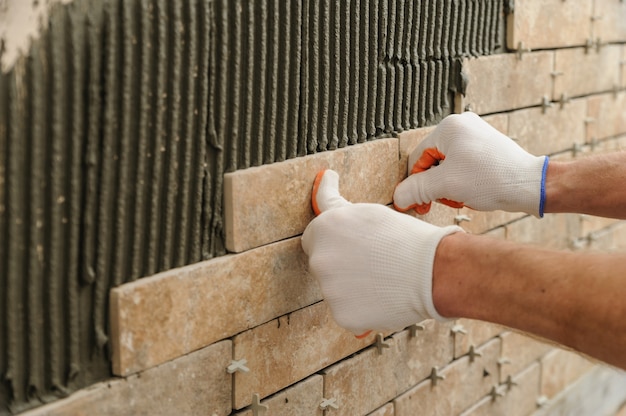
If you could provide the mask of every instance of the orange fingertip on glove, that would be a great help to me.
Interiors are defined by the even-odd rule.
[[[413,165],[410,171],[410,175],[417,174],[425,171],[445,160],[445,155],[439,151],[440,150],[435,147],[425,149],[420,157]],[[400,212],[406,212],[412,209],[419,215],[424,215],[428,213],[431,207],[431,202],[420,204],[414,204],[404,208],[399,207],[394,203],[394,208]],[[464,203],[451,200],[445,198],[441,198],[436,201],[453,208],[464,208]]]
[[[327,169],[325,169],[318,172],[315,178],[312,190],[312,195],[311,200],[312,208],[316,216],[320,215],[321,211],[318,205],[317,200],[317,196],[322,179],[326,170]]]

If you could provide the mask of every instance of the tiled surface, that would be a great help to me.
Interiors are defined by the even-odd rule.
[[[512,49],[518,49],[520,41],[525,48],[538,49],[584,45],[586,41],[591,35],[592,2],[579,3],[556,0],[535,1],[531,0],[516,0],[514,4],[514,13],[510,14],[508,21],[507,46]]]
[[[337,398],[339,407],[335,413],[339,415],[348,415],[365,414],[375,409],[415,385],[430,374],[432,367],[436,366],[443,367],[452,360],[453,348],[453,341],[450,330],[452,324],[436,324],[431,320],[422,323],[426,329],[416,331],[416,336],[412,337],[407,329],[383,341],[390,346],[380,350],[375,346],[324,371],[325,381],[325,395]]]
[[[338,327],[333,320],[325,302],[320,302],[244,332],[234,337],[233,359],[247,359],[248,373],[235,373],[234,384],[234,408],[239,409],[250,404],[254,393],[258,393],[262,398],[274,393],[339,360],[371,344],[374,338],[373,334],[362,340],[357,339],[353,334]]]
[[[463,62],[463,71],[467,74],[468,84],[466,94],[457,105],[457,113],[468,108],[479,114],[485,114],[511,110],[524,107],[541,105],[543,96],[550,98],[552,92],[552,73],[554,56],[553,52],[531,52],[523,55],[521,60],[514,54],[505,54],[488,56],[477,58],[466,58]]]
[[[478,416],[482,415],[489,416],[495,415],[518,416],[523,416],[531,414],[536,410],[536,402],[539,395],[538,389],[541,373],[539,364],[535,363],[511,379],[513,383],[512,385],[504,384],[497,386],[497,396],[488,395],[471,408],[462,414],[464,416]]]
[[[506,332],[500,336],[502,343],[502,353],[501,351],[502,361],[500,367],[500,381],[504,382],[509,375],[514,376],[532,363],[540,358],[553,349],[553,345],[527,335],[515,332]]]
[[[626,111],[623,110],[626,108],[626,91],[622,91],[617,94],[610,93],[593,96],[588,98],[588,112],[587,116],[590,121],[587,128],[587,142],[589,143],[596,139],[602,139],[612,137],[623,134],[626,130]]]
[[[626,15],[626,5],[623,1],[601,0],[594,0],[594,13],[595,18],[593,22],[593,37],[599,39],[603,42],[622,42],[626,41],[626,25],[623,23]]]
[[[551,398],[557,394],[593,368],[595,364],[586,358],[576,353],[558,348],[545,355],[541,360],[541,369],[542,373],[541,384],[541,395]]]
[[[505,328],[501,327],[501,326],[481,321],[462,318],[457,320],[454,326],[463,329],[463,331],[456,331],[454,335],[455,343],[455,350],[454,355],[456,359],[468,353],[472,347],[476,350],[482,345],[499,334],[505,331]]]
[[[324,412],[320,405],[324,399],[323,394],[323,377],[319,375],[314,375],[293,386],[288,388],[269,398],[260,402],[261,406],[266,406],[264,413],[268,415],[313,416],[323,416]],[[238,416],[255,416],[254,410],[249,407],[248,409],[237,413]]]
[[[232,252],[239,252],[300,234],[313,217],[311,205],[311,191],[316,174],[321,170],[329,168],[337,171],[340,176],[340,191],[347,200],[354,202],[367,202],[387,204],[391,202],[394,189],[398,181],[398,139],[381,139],[375,141],[343,148],[338,150],[237,171],[224,176],[224,203],[226,248]]]
[[[370,416],[393,416],[395,415],[395,411],[393,403],[387,403],[387,404],[367,415]]]
[[[598,50],[594,48],[587,50],[583,48],[562,49],[555,51],[555,60],[554,73],[559,75],[555,76],[555,82],[553,99],[557,100],[564,94],[569,97],[575,97],[595,93],[610,91],[619,83],[619,78],[621,51],[621,45],[605,45]]]
[[[587,109],[587,102],[582,98],[566,103],[562,109],[559,103],[544,111],[540,108],[530,108],[511,112],[509,116],[509,135],[516,140],[519,145],[533,155],[549,155],[573,147],[575,143],[580,144],[585,143],[585,120]]]
[[[111,292],[111,334],[113,345],[113,370],[115,375],[126,375],[161,363],[192,351],[320,300],[321,296],[318,286],[306,271],[307,258],[302,251],[299,237],[266,246],[240,254],[221,257],[173,270],[118,287]]]
[[[48,407],[40,408],[26,414],[30,416],[100,415],[104,416],[133,415],[194,415],[199,414],[223,416],[231,413],[231,376],[224,369],[230,363],[232,352],[232,342],[227,340],[215,344],[162,365],[124,379],[115,379],[92,386]]]
[[[394,400],[397,416],[409,416],[421,414],[436,415],[447,415],[458,414],[475,403],[487,394],[493,385],[498,384],[497,367],[497,362],[500,352],[500,342],[496,337],[477,351],[483,355],[471,362],[469,357],[460,358],[440,372],[446,378],[433,385],[429,379],[424,381]]]

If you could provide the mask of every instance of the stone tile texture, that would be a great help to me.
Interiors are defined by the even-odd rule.
[[[521,42],[524,48],[540,49],[568,47],[585,45],[586,41],[591,37],[592,25],[591,21],[593,2],[578,3],[559,0],[547,0],[543,1],[527,0],[516,0],[514,4],[514,12],[508,16],[507,27],[507,47],[517,50]]]
[[[237,171],[224,176],[224,203],[226,248],[232,252],[240,252],[302,233],[306,226],[314,216],[311,206],[311,192],[314,179],[318,171],[325,169],[334,169],[340,174],[340,191],[347,200],[354,202],[391,203],[394,189],[398,181],[398,139],[382,139],[371,142],[352,146],[330,152],[324,152],[309,156]]]
[[[229,255],[166,272],[114,288],[111,293],[111,319],[113,354],[113,372],[117,375],[128,375],[185,354],[320,300],[321,294],[317,285],[307,271],[307,258],[302,251],[299,237],[269,245],[237,255]]]

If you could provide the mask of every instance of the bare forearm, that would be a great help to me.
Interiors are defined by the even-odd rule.
[[[546,198],[544,213],[581,213],[614,218],[626,219],[626,152],[618,152],[610,154],[593,156],[570,162],[549,161],[546,179]]]
[[[436,254],[433,275],[433,296],[436,309],[444,316],[457,316],[490,321],[534,334],[570,347],[611,364],[626,368],[626,303],[626,255],[619,255],[559,252],[494,240],[487,237],[458,233],[442,239]]]

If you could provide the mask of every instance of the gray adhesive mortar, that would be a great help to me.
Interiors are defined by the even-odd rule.
[[[355,2],[306,0],[301,2],[165,0],[23,2],[0,0],[0,22],[14,22],[0,27],[2,70],[0,74],[0,288],[0,415],[33,407],[110,376],[107,317],[109,288],[164,270],[224,254],[222,193],[223,173],[359,143],[436,122],[449,113],[452,93],[463,89],[459,58],[499,52],[503,33],[503,1]],[[10,19],[28,8],[21,27]]]

